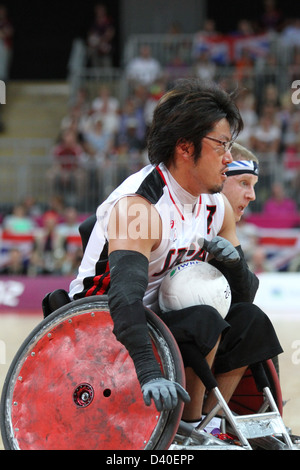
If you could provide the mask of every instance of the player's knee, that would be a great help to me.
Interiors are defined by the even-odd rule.
[[[248,302],[242,302],[233,305],[230,310],[230,314],[237,314],[240,320],[244,319],[245,324],[249,323],[256,324],[258,327],[268,319],[267,315],[256,305]]]
[[[204,325],[213,327],[213,325],[218,325],[219,323],[224,321],[217,309],[209,305],[196,305],[183,310],[189,310],[188,314],[189,314],[191,321],[195,326],[195,330],[199,325],[199,328],[203,328]]]

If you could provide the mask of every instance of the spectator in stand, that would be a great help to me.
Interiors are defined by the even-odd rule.
[[[290,20],[282,32],[281,38],[283,43],[290,47],[290,46],[294,45],[295,46],[300,46],[300,17],[298,17],[291,20]],[[299,78],[299,75],[296,77]]]
[[[26,215],[31,218],[34,222],[34,223],[38,223],[38,221],[42,214],[44,209],[43,209],[42,205],[38,200],[38,199],[30,194],[28,194],[22,199],[21,204],[24,208],[25,212]]]
[[[281,32],[284,21],[284,16],[281,10],[277,6],[276,0],[264,0],[263,5],[264,10],[260,18],[260,26],[263,32]]]
[[[60,265],[65,253],[57,230],[58,222],[58,215],[52,211],[46,211],[43,216],[42,223],[42,227],[36,231],[35,240],[35,246],[30,260],[29,273],[30,275],[49,274],[60,274]]]
[[[66,208],[64,199],[61,195],[55,194],[55,195],[49,198],[46,210],[54,213],[58,216],[57,217],[59,223],[63,221],[64,219],[65,208]]]
[[[5,216],[2,222],[2,237],[1,264],[5,263],[6,274],[8,272],[12,263],[15,273],[19,270],[21,275],[25,273],[24,269],[27,268],[28,261],[31,255],[34,243],[34,238],[36,227],[35,219],[27,214],[26,207],[22,202],[14,206],[11,212]],[[20,257],[17,252],[10,250],[13,248],[19,250],[22,257],[23,263],[21,263]]]
[[[143,111],[147,100],[149,95],[149,91],[147,86],[140,84],[136,84],[133,88],[130,95],[132,98],[135,105],[136,109],[139,109],[139,111]]]
[[[131,173],[128,162],[129,158],[129,154],[128,145],[126,142],[120,141],[115,147],[113,156],[114,156],[116,163],[117,170],[116,175],[116,187],[122,183]]]
[[[280,107],[281,103],[281,98],[279,90],[276,84],[272,83],[267,83],[264,89],[263,102],[263,108],[269,107],[273,107],[275,112],[277,113]]]
[[[256,274],[257,275],[261,273],[274,271],[271,264],[268,259],[267,257],[267,253],[266,252],[262,246],[258,246],[253,252],[251,259],[249,261],[249,266],[252,272]]]
[[[149,93],[146,101],[144,105],[144,117],[146,125],[147,133],[152,122],[154,110],[159,100],[166,91],[165,87],[165,83],[164,80],[158,80],[150,87],[149,88]]]
[[[286,99],[287,103],[286,107],[282,106],[279,114],[281,117],[281,121],[285,123],[284,132],[284,148],[293,147],[299,135],[300,131],[300,109],[297,108],[297,106],[292,104],[290,96],[287,96]]]
[[[81,244],[77,242],[80,240],[79,235],[79,226],[80,224],[78,210],[74,207],[70,206],[65,208],[63,221],[57,224],[57,233],[59,240],[59,244],[64,253],[64,255],[61,261],[60,267],[63,275],[69,274],[73,274],[76,267],[78,268],[79,259],[82,257],[82,253]]]
[[[81,86],[83,87],[79,87],[77,91],[75,92],[75,96],[71,99],[70,103],[70,107],[75,107],[79,109],[81,114],[83,115],[89,112],[91,103],[90,105],[89,93],[88,91],[85,87]]]
[[[288,78],[289,83],[293,83],[295,80],[299,80],[300,74],[300,20],[299,23],[299,42],[297,46],[294,50],[293,52],[293,56],[288,68],[289,80]]]
[[[175,80],[177,80],[185,77],[190,76],[190,69],[186,62],[179,56],[181,55],[177,55],[173,57],[172,57],[168,63],[164,66],[164,78],[168,88],[171,87]]]
[[[11,234],[15,235],[19,235],[32,234],[35,227],[35,223],[31,217],[27,215],[25,207],[23,204],[18,204],[13,207],[12,213],[5,216],[3,220],[2,226],[5,231]]]
[[[217,65],[229,65],[229,51],[227,47],[219,47],[219,41],[224,39],[224,35],[220,32],[216,30],[216,25],[214,19],[206,19],[202,28],[198,31],[194,35],[191,53],[192,57],[194,60],[198,58],[202,52],[208,51],[210,55],[210,59]]]
[[[99,2],[94,9],[94,21],[88,33],[87,39],[88,55],[90,62],[93,67],[111,67],[113,64],[114,42],[115,34],[115,27],[112,18],[108,15],[106,6]]]
[[[238,20],[236,30],[234,30],[231,34],[230,32],[230,36],[237,38],[246,38],[254,35],[255,31],[252,23],[248,19],[244,18]]]
[[[203,50],[199,52],[199,53],[196,57],[193,64],[193,75],[198,78],[202,80],[214,80],[217,71],[217,67],[214,61],[211,60],[209,51],[207,50]]]
[[[62,119],[60,125],[60,131],[62,132],[68,129],[72,129],[77,134],[79,143],[83,144],[82,136],[82,132],[84,129],[87,121],[89,117],[92,112],[90,102],[89,102],[87,90],[84,88],[79,88],[74,98],[71,102],[68,110],[66,115]]]
[[[63,219],[60,223],[58,220],[57,231],[58,235],[64,239],[65,239],[69,236],[78,236],[79,234],[79,216],[76,207],[70,206],[69,206],[65,208],[64,213]]]
[[[206,36],[207,37],[212,38],[216,38],[220,36],[221,34],[217,29],[215,20],[211,18],[206,18],[208,19],[205,19],[203,26],[197,34]]]
[[[278,80],[281,75],[282,71],[281,65],[278,60],[278,56],[272,51],[265,54],[267,55],[261,57],[257,57],[254,67],[255,93],[256,98],[257,110],[258,114],[261,114],[263,107],[271,101],[268,100],[272,99],[273,104],[276,96],[276,107],[279,103],[279,89],[275,90],[278,85]]]
[[[300,239],[297,240],[299,241],[297,241],[291,262],[289,263],[288,270],[290,272],[300,272]]]
[[[119,99],[112,95],[110,89],[106,86],[100,87],[98,96],[92,100],[91,106],[91,110],[92,116],[95,115],[99,116],[103,122],[104,130],[110,133],[116,133],[119,128],[119,118],[120,104]]]
[[[131,85],[135,85],[140,84],[144,85],[148,87],[152,84],[162,76],[162,69],[161,65],[157,59],[152,56],[152,51],[150,46],[145,44],[140,47],[139,54],[138,56],[131,59],[127,65],[126,70],[126,75],[127,79]]]
[[[163,47],[165,51],[165,64],[171,66],[172,69],[175,66],[181,67],[187,64],[190,53],[190,46],[189,42],[179,37],[185,33],[180,22],[172,21],[166,30],[166,36],[163,42]]]
[[[297,140],[300,133],[300,110],[296,106],[292,104],[290,96],[287,96],[288,108],[286,108],[284,117],[285,119],[285,126],[283,139],[284,149],[293,148]],[[284,113],[283,108],[281,109],[281,113],[280,116]],[[281,122],[284,119],[281,117]]]
[[[258,122],[258,117],[257,113],[255,109],[255,105],[256,103],[254,94],[249,91],[248,92],[242,93],[238,96],[236,103],[238,107],[244,123],[244,128],[239,135],[239,143],[247,148],[250,146],[250,138],[254,129]]]
[[[118,112],[120,107],[120,103],[118,99],[114,96],[113,97],[108,86],[103,85],[99,88],[99,92],[97,96],[93,99],[91,104],[91,108],[93,112],[99,112],[104,114],[107,112],[116,113]]]
[[[8,258],[4,265],[0,268],[0,275],[26,275],[28,272],[28,262],[24,257],[22,251],[17,247],[12,247],[9,252]]]
[[[60,123],[60,132],[63,133],[71,130],[77,135],[78,143],[84,147],[83,133],[87,125],[91,112],[83,113],[79,106],[75,105],[70,108],[68,112],[62,119]]]
[[[78,140],[78,134],[72,129],[64,129],[58,143],[52,151],[53,163],[52,167],[47,171],[46,176],[51,195],[56,193],[67,195],[75,189],[75,190],[80,202],[85,194],[86,186],[86,173],[81,163],[84,156],[84,151]]]
[[[126,126],[121,134],[117,135],[116,144],[117,146],[121,145],[126,144],[129,153],[132,152],[141,152],[145,147],[145,143],[144,139],[140,139],[138,136],[138,121],[134,116],[126,120]]]
[[[291,99],[291,90],[290,90],[280,96],[280,105],[278,110],[276,114],[277,116],[278,122],[281,129],[281,144],[283,153],[289,143],[290,145],[294,140],[293,132],[290,133],[292,120],[293,112],[296,107],[293,103]]]
[[[132,118],[127,121],[127,128],[125,133],[117,142],[117,148],[119,148],[118,155],[118,162],[119,164],[122,156],[126,158],[126,171],[130,174],[134,173],[142,168],[143,164],[142,153],[145,148],[145,143],[137,137],[137,128],[138,124],[136,119]]]
[[[247,84],[247,79],[251,83],[253,76],[253,72],[254,60],[249,50],[245,47],[241,48],[239,56],[235,59],[234,64],[235,69],[234,73],[234,77],[237,82],[239,86]]]
[[[69,250],[67,251],[63,260],[61,264],[61,274],[67,276],[69,276],[76,275],[82,259],[83,254],[82,249],[81,247],[76,247],[74,251]]]
[[[90,116],[89,123],[86,127],[85,132],[84,130],[83,135],[84,140],[88,143],[92,154],[95,160],[99,162],[99,163],[104,162],[112,148],[113,142],[113,134],[105,130],[103,119],[101,115],[97,113],[97,114]]]
[[[255,127],[250,138],[250,144],[254,152],[261,153],[277,155],[279,151],[281,142],[281,130],[276,118],[273,107],[266,106],[263,111],[261,117],[260,115],[258,123]]]
[[[114,134],[105,130],[103,119],[101,114],[96,113],[91,116],[89,120],[89,123],[83,133],[83,137],[88,151],[85,155],[84,164],[88,178],[88,201],[91,202],[96,198],[98,203],[104,196],[105,188],[111,179],[112,171],[110,157],[110,155],[113,149],[114,139]]]
[[[282,227],[291,227],[297,223],[298,218],[298,210],[297,205],[294,199],[287,197],[283,184],[281,182],[277,182],[272,185],[270,198],[265,202],[262,213],[264,217],[266,217],[270,220],[274,219],[275,222],[281,221]]]
[[[284,171],[285,179],[288,183],[290,185],[290,189],[295,198],[296,198],[297,204],[300,204],[300,190],[299,192],[300,186],[300,134],[298,134],[294,141],[289,143],[286,147],[283,158],[284,166]]]
[[[146,133],[146,126],[144,114],[144,107],[136,105],[136,102],[133,96],[131,94],[125,101],[120,113],[120,121],[119,130],[117,134],[117,138],[118,142],[126,138],[128,127],[128,122],[132,120],[136,121],[135,133],[135,137],[141,142],[143,146],[145,145]]]

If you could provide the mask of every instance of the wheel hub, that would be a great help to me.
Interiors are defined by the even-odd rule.
[[[81,383],[83,384],[78,385],[74,391],[73,394],[73,400],[76,405],[76,406],[83,407],[87,407],[92,401],[94,397],[94,391],[92,386],[86,383]]]

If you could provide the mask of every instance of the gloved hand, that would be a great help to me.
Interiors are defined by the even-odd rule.
[[[178,395],[185,403],[190,401],[190,396],[183,387],[179,384],[171,381],[164,378],[159,378],[151,380],[143,385],[142,388],[143,398],[146,405],[150,406],[152,398],[154,402],[157,410],[157,411],[170,410],[176,407],[178,402]]]
[[[236,265],[240,260],[240,256],[238,252],[234,246],[227,240],[219,236],[215,236],[210,242],[205,239],[199,239],[198,242],[200,247],[201,245],[204,249],[215,257],[215,259],[227,266],[232,267]]]

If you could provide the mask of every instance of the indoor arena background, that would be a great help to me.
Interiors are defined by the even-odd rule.
[[[9,366],[20,345],[42,318],[41,301],[46,293],[57,288],[67,288],[77,269],[81,254],[78,226],[116,185],[147,162],[146,136],[155,103],[177,77],[198,77],[217,81],[229,91],[239,91],[237,102],[246,126],[238,140],[259,156],[261,171],[256,189],[257,199],[249,207],[237,229],[250,266],[260,278],[260,288],[255,301],[270,316],[285,351],[279,358],[280,380],[284,402],[284,422],[296,434],[300,434],[300,119],[300,22],[296,2],[290,0],[241,2],[237,0],[227,1],[225,16],[223,1],[177,0],[109,0],[101,2],[106,9],[106,22],[111,39],[105,53],[100,54],[94,49],[98,39],[91,31],[96,18],[95,0],[51,2],[9,0],[0,3],[0,110],[0,390]]]

